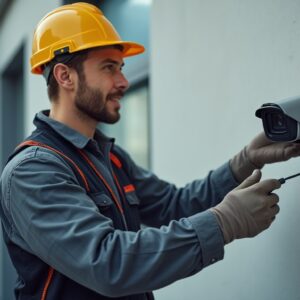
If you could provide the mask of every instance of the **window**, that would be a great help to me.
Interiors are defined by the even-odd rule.
[[[4,70],[1,77],[1,83],[2,87],[1,94],[2,103],[1,112],[1,130],[2,166],[4,165],[9,155],[19,142],[21,142],[24,136],[24,78],[23,66],[24,48],[22,45]]]
[[[128,40],[138,42],[145,46],[146,52],[140,55],[125,59],[124,74],[129,81],[131,86],[122,100],[121,119],[118,123],[111,125],[101,124],[100,128],[106,135],[116,138],[116,143],[123,147],[133,158],[138,164],[146,168],[150,168],[150,155],[149,151],[150,145],[150,128],[149,123],[150,119],[149,98],[149,32],[150,7],[151,1],[147,0],[107,0],[100,3],[100,8],[108,19],[112,22],[123,40]]]
[[[116,143],[126,149],[133,158],[137,164],[146,168],[149,167],[149,116],[148,101],[149,97],[148,88],[148,81],[142,81],[129,90],[121,101],[122,105],[121,114],[121,118],[119,122],[113,125],[101,124],[100,129],[107,135],[116,138]]]

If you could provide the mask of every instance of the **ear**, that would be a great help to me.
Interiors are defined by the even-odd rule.
[[[75,85],[74,78],[76,72],[68,67],[67,65],[60,63],[59,63],[55,65],[53,69],[53,75],[55,78],[58,84],[63,88],[67,90],[73,90]]]

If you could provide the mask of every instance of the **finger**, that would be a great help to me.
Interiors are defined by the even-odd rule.
[[[294,144],[296,143],[292,144],[291,144],[284,149],[284,155],[286,159],[293,158],[291,157],[296,157],[300,155],[300,144]]]
[[[236,190],[243,189],[247,187],[251,186],[256,183],[260,181],[261,177],[261,171],[257,169],[253,171],[253,173],[242,182],[236,189]]]
[[[256,188],[260,191],[267,194],[271,194],[272,191],[280,188],[281,186],[281,184],[279,180],[275,179],[268,179],[258,182]]]
[[[264,132],[262,132],[257,135],[256,135],[250,144],[250,146],[252,149],[256,149],[270,144],[274,143],[274,142],[267,138]]]
[[[275,205],[271,207],[269,212],[271,219],[275,219],[275,216],[279,213],[280,209],[281,208],[277,205]]]
[[[279,196],[277,194],[273,193],[271,193],[268,197],[268,201],[267,199],[269,207],[273,207],[275,205],[279,202]]]
[[[300,146],[294,143],[289,143],[283,142],[285,143],[276,143],[270,144],[260,148],[261,149],[256,151],[260,151],[260,155],[256,154],[257,158],[257,163],[261,164],[278,162],[283,161],[289,160],[290,158],[300,156]]]

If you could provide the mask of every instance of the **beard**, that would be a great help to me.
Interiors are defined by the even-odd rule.
[[[93,119],[97,121],[97,122],[101,122],[105,123],[112,124],[116,123],[120,118],[119,108],[111,109],[107,106],[107,103],[117,97],[119,98],[123,96],[125,92],[119,91],[114,93],[108,94],[106,98],[103,93],[98,89],[89,87],[86,82],[84,77],[79,79],[81,83],[78,88],[75,98],[75,106],[83,115]]]

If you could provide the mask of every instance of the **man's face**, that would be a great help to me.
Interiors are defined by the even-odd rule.
[[[83,74],[79,73],[78,76],[78,83],[75,98],[75,105],[78,110],[86,116],[100,122],[108,123],[112,124],[117,122],[120,118],[120,100],[124,94],[128,87],[128,82],[122,72],[123,61],[121,51],[114,48],[106,48],[104,49],[91,51],[83,64]]]

